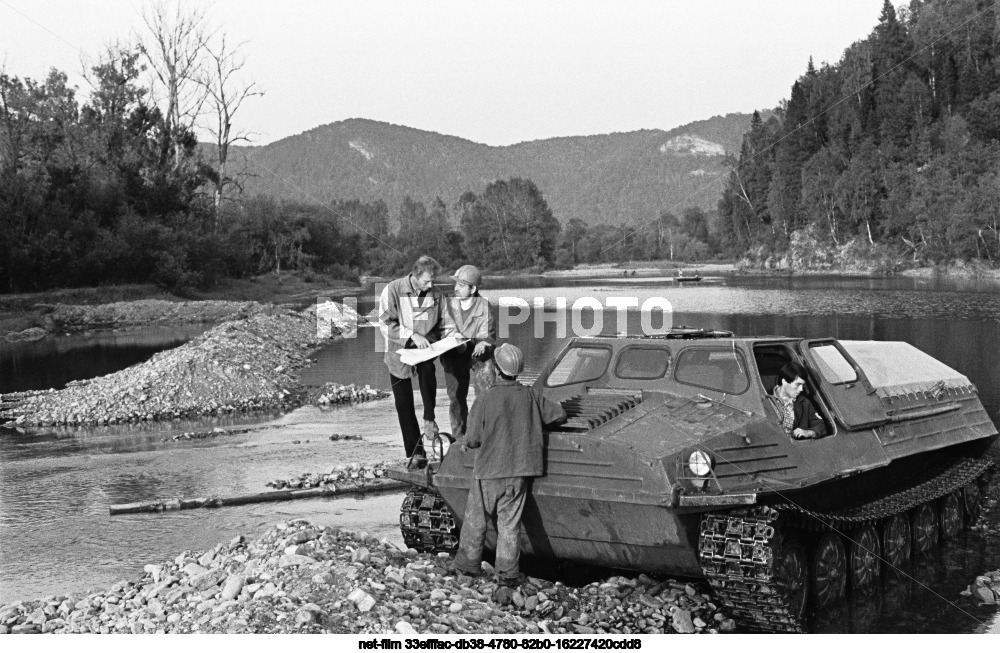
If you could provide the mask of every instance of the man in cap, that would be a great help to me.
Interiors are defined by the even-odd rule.
[[[389,371],[396,410],[402,434],[405,454],[413,466],[420,467],[426,465],[426,457],[416,416],[411,377],[417,376],[423,405],[424,433],[425,438],[433,438],[439,432],[435,421],[436,379],[433,360],[423,362],[414,367],[401,363],[400,350],[408,348],[427,348],[442,337],[442,312],[445,302],[442,293],[433,287],[433,279],[441,270],[439,263],[431,256],[421,256],[414,264],[409,274],[386,285],[381,294],[379,305],[379,326],[386,342],[384,361]]]
[[[547,400],[539,393],[518,383],[516,377],[523,371],[524,363],[522,351],[511,344],[503,344],[495,350],[493,360],[498,376],[495,384],[475,400],[469,418],[467,435],[462,447],[463,453],[474,448],[477,452],[460,537],[459,550],[454,562],[455,571],[476,577],[481,571],[482,552],[488,519],[495,514],[497,534],[495,569],[499,581],[506,586],[517,586],[524,580],[519,568],[519,532],[529,478],[543,475],[543,425],[565,421],[566,414],[560,405]]]
[[[455,283],[453,295],[446,304],[443,316],[444,336],[456,335],[467,339],[466,343],[441,355],[440,360],[445,373],[446,386],[450,402],[450,422],[453,439],[464,436],[469,409],[467,401],[470,380],[474,383],[476,397],[480,396],[492,383],[495,375],[489,361],[496,342],[498,318],[496,308],[484,297],[479,294],[482,276],[478,268],[472,265],[466,265],[459,268],[451,278]]]

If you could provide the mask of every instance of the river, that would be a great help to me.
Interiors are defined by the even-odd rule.
[[[358,447],[377,448],[387,460],[402,456],[391,399],[332,410],[305,408],[280,416],[84,429],[45,429],[21,433],[0,430],[0,603],[106,585],[140,574],[143,564],[171,559],[185,549],[203,549],[239,534],[253,535],[275,522],[298,517],[365,530],[401,543],[395,519],[399,494],[360,500],[314,500],[221,509],[109,517],[107,505],[175,496],[191,497],[261,492],[267,480],[327,469],[353,456]],[[508,340],[525,349],[528,373],[536,371],[566,343],[552,308],[564,297],[568,305],[590,296],[606,307],[611,297],[666,298],[673,307],[672,323],[729,330],[744,335],[785,334],[796,336],[908,341],[970,377],[995,422],[1000,416],[1000,287],[991,284],[942,279],[809,277],[793,278],[710,278],[694,286],[679,286],[665,276],[571,279],[509,278],[483,292],[492,299],[519,298],[548,307],[511,328]],[[848,602],[813,618],[813,632],[983,632],[997,629],[994,609],[975,607],[958,593],[979,573],[1000,568],[1000,544],[978,533],[967,533],[906,569],[907,577],[887,581],[883,591]],[[147,330],[142,333],[77,336],[0,348],[0,392],[44,387],[119,369],[196,335],[195,331]],[[315,363],[301,374],[307,385],[333,381],[388,387],[374,329],[360,329],[357,338],[333,343],[314,355]],[[169,439],[174,433],[234,424],[257,424],[263,427],[250,433],[179,443]],[[616,312],[611,307],[602,312],[606,333],[617,331]],[[331,442],[327,436],[334,432],[363,435],[364,441]],[[439,384],[439,422],[447,423],[443,380]],[[640,315],[632,310],[627,316],[629,330],[639,329]],[[373,305],[371,297],[362,299],[362,312]]]

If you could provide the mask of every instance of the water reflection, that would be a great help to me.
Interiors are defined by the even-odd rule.
[[[158,327],[136,329],[121,333],[94,333],[55,337],[27,343],[0,343],[0,393],[63,387],[70,381],[105,375],[146,360],[159,351],[176,347],[203,333],[210,325],[192,325],[166,328]]]
[[[876,587],[853,593],[847,600],[825,608],[810,619],[809,631],[817,633],[958,633],[981,632],[996,618],[996,606],[980,606],[976,600],[960,595],[978,574],[1000,567],[1000,550],[993,539],[976,532],[964,532],[928,554],[910,562],[900,570],[887,572]]]

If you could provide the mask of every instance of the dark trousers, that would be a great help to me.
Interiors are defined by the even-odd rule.
[[[402,434],[406,458],[411,457],[418,449],[422,454],[421,433],[420,426],[416,417],[412,383],[411,378],[397,378],[390,373],[391,385],[397,414]],[[436,380],[434,364],[432,360],[416,365],[415,370],[423,403],[423,420],[434,420],[436,393]]]
[[[477,574],[481,569],[482,552],[489,522],[495,519],[497,531],[495,570],[499,579],[518,577],[520,552],[519,538],[521,521],[527,493],[527,478],[521,477],[492,479],[472,479],[460,535],[459,550],[455,559],[455,567],[464,573]]]
[[[495,377],[489,355],[482,360],[472,357],[472,347],[467,345],[465,349],[452,350],[441,355],[440,360],[445,373],[446,387],[450,402],[449,414],[452,438],[457,439],[465,435],[469,409],[468,402],[468,394],[471,383],[475,389],[477,397],[482,396],[486,389],[493,384]]]

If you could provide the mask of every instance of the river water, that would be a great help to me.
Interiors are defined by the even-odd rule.
[[[263,491],[267,480],[327,469],[354,456],[358,447],[377,448],[382,459],[402,457],[391,399],[326,411],[306,407],[282,416],[86,429],[45,429],[22,433],[0,430],[0,603],[103,586],[140,574],[143,564],[171,559],[185,549],[204,549],[239,534],[254,535],[275,522],[302,516],[321,524],[360,528],[401,544],[395,519],[399,494],[359,500],[313,500],[218,509],[109,517],[107,505],[176,496],[232,495]],[[991,284],[937,279],[783,278],[710,278],[695,286],[679,286],[665,276],[575,279],[509,278],[483,293],[505,304],[515,297],[546,306],[511,328],[507,339],[525,350],[528,374],[541,368],[566,342],[553,309],[564,297],[568,306],[588,296],[609,307],[611,297],[666,298],[673,305],[672,323],[729,330],[744,335],[784,334],[796,336],[908,341],[970,377],[993,420],[1000,417],[1000,287]],[[817,614],[810,629],[815,632],[909,632],[948,633],[997,631],[995,609],[975,606],[959,593],[977,574],[1000,568],[1000,542],[977,533],[967,533],[911,566],[903,577],[887,580],[882,590]],[[198,330],[154,329],[136,333],[72,337],[0,348],[0,391],[42,388],[113,371],[197,335]],[[378,350],[376,329],[360,329],[357,338],[334,343],[314,355],[315,364],[301,373],[307,385],[333,381],[388,387],[388,377]],[[169,441],[173,433],[235,424],[259,424],[253,432],[188,442]],[[602,314],[605,333],[618,331],[616,310],[608,307]],[[364,441],[331,442],[327,436],[333,432],[363,435]],[[442,378],[439,384],[439,423],[448,422]],[[639,330],[640,314],[631,310],[626,316],[629,331]],[[362,313],[374,305],[371,297],[361,299]]]

